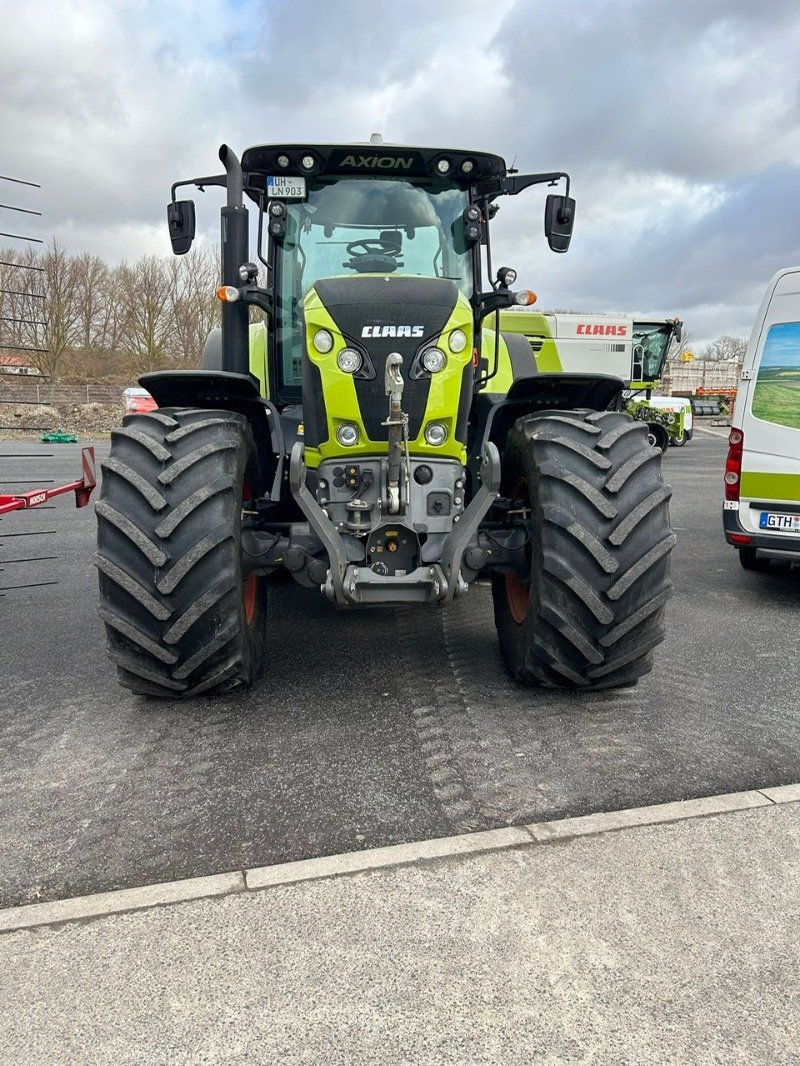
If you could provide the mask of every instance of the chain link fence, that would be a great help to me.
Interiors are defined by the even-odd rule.
[[[51,385],[45,380],[14,375],[14,381],[8,381],[9,376],[0,376],[0,403],[34,404],[38,405],[61,404],[86,404],[94,402],[104,404],[123,404],[123,386],[102,384],[68,385],[56,385],[51,399]]]

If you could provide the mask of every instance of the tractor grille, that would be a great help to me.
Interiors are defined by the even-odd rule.
[[[402,405],[409,418],[409,437],[414,440],[420,432],[428,400],[431,379],[426,375],[415,379],[410,376],[411,367],[420,349],[439,336],[451,315],[457,301],[457,287],[451,280],[371,276],[323,280],[315,285],[318,295],[346,340],[367,352],[375,372],[373,379],[355,377],[354,382],[362,419],[368,437],[373,440],[387,440],[387,428],[381,424],[388,416],[388,402],[385,389],[385,364],[389,353],[398,352],[403,356],[402,374],[405,382]],[[417,327],[418,336],[363,336],[366,326],[372,333],[388,332],[399,326]]]

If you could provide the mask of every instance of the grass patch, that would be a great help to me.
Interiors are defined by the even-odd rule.
[[[772,423],[800,430],[800,390],[794,385],[758,380],[754,391],[752,403],[752,412],[755,417]]]

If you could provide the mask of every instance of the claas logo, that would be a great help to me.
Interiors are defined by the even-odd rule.
[[[582,323],[577,325],[577,335],[608,336],[612,336],[623,337],[627,336],[628,330],[627,325],[619,325]]]

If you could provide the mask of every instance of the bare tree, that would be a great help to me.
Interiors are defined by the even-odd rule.
[[[723,335],[714,340],[704,349],[702,357],[707,360],[720,361],[742,361],[747,348],[747,339],[728,335]]]
[[[76,278],[78,309],[81,327],[81,344],[84,350],[88,352],[102,344],[101,336],[105,295],[103,284],[108,272],[108,265],[98,256],[85,253],[74,258],[73,262]]]
[[[163,369],[169,364],[175,331],[172,309],[175,296],[176,277],[166,268],[164,259],[149,255],[129,266],[123,262],[117,272],[120,304],[122,309],[121,344],[131,369],[138,374]]]
[[[31,296],[23,297],[21,335],[26,346],[34,350],[29,352],[32,362],[49,381],[49,400],[52,404],[62,361],[66,353],[79,343],[81,325],[78,310],[78,284],[74,261],[54,237],[39,257],[32,257],[30,265],[42,267],[45,273],[38,275],[38,282],[31,278],[25,291],[32,293],[44,289],[44,300]]]
[[[175,342],[174,364],[188,369],[200,367],[204,344],[211,329],[219,324],[220,317],[219,302],[215,295],[218,273],[217,258],[213,250],[198,247],[185,256],[171,259],[168,267],[173,279],[173,302],[172,309],[175,331]]]

